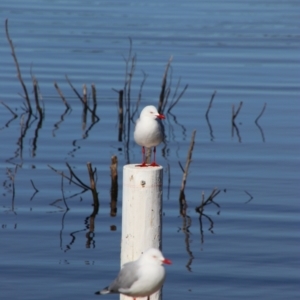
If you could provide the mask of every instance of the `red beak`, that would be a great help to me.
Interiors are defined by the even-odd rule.
[[[171,265],[172,264],[171,260],[167,259],[164,259],[162,262],[165,264]]]
[[[163,114],[159,114],[158,113],[157,118],[161,119],[165,119],[165,116]]]

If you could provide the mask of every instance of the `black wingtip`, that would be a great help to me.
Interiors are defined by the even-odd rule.
[[[100,291],[98,291],[94,293],[97,295],[100,295]]]

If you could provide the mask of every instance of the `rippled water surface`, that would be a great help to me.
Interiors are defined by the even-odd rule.
[[[165,121],[166,143],[158,147],[158,161],[164,168],[163,221],[163,253],[174,262],[167,269],[167,277],[163,291],[163,299],[299,299],[299,152],[300,148],[299,129],[300,28],[299,17],[300,7],[298,1],[187,1],[80,1],[4,1],[0,4],[0,83],[1,87],[0,106],[0,179],[1,183],[0,210],[1,235],[0,262],[1,299],[96,299],[94,292],[107,285],[119,269],[122,208],[122,168],[124,164],[141,162],[140,149],[132,139],[134,124],[130,123],[129,136],[125,135],[122,142],[118,142],[118,95],[114,90],[124,89],[126,61],[132,39],[132,56],[137,55],[131,87],[131,104],[134,109],[144,79],[140,108],[148,104],[157,105],[164,71],[169,58],[173,56],[168,81],[170,92]],[[4,19],[8,19],[8,26],[24,80],[35,111],[31,74],[36,77],[44,107],[44,118],[29,119],[24,110],[23,92],[5,33]],[[89,160],[97,168],[100,209],[92,225],[90,216],[93,212],[92,195],[65,181],[61,189],[61,177],[48,166],[68,174],[66,162],[85,183],[90,184],[86,164]],[[179,163],[185,164],[193,129],[197,132],[185,193],[188,208],[185,217],[181,216],[178,202],[182,173]],[[96,120],[89,111],[85,114],[82,104],[67,82],[66,75],[81,95],[83,84],[87,84],[89,103],[92,108],[91,84],[95,84],[97,92]],[[112,154],[118,157],[119,184],[116,215],[112,217],[110,208],[111,194],[110,162]],[[221,191],[214,199],[219,206],[208,205],[200,219],[194,208],[200,204],[202,192],[208,197],[215,187]],[[71,108],[68,112],[54,86],[54,81],[58,84]],[[187,84],[187,89],[176,106],[167,114],[170,102],[178,96]],[[243,102],[232,132],[232,104],[236,108]],[[205,115],[209,102],[215,90],[215,98],[206,120]],[[118,295],[109,295],[106,299],[118,299]],[[265,104],[265,110],[255,124]],[[14,112],[15,116],[4,106],[6,105]]]

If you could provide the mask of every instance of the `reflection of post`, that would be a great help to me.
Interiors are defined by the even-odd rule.
[[[111,209],[110,214],[111,216],[115,217],[117,213],[117,207],[118,189],[118,175],[117,171],[118,161],[117,156],[113,155],[111,159],[111,167],[110,165],[111,173],[111,201],[110,205]]]
[[[90,217],[89,218],[89,230],[86,234],[87,241],[86,243],[86,247],[89,248],[90,248],[92,241],[93,243],[94,234],[95,222],[95,218],[98,213],[99,208],[99,204],[98,193],[96,189],[95,177],[96,169],[93,170],[90,162],[88,162],[87,165],[87,167],[90,179],[90,185],[93,197],[93,211]]]
[[[131,164],[124,166],[123,173],[123,194],[122,217],[121,261],[121,265],[129,261],[135,260],[146,250],[151,247],[161,248],[162,218],[162,192],[163,170],[162,166],[156,167],[151,167],[141,168]],[[160,299],[160,290],[151,296],[151,300]],[[120,299],[125,300],[133,299],[121,294]],[[147,299],[147,297],[137,298],[140,299]]]

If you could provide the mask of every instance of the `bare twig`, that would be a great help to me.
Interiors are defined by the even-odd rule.
[[[176,105],[185,92],[188,87],[188,84],[186,84],[186,85],[175,101],[172,103],[170,105],[167,112],[170,113],[171,109]]]
[[[208,115],[210,110],[212,106],[212,103],[217,92],[216,90],[215,90],[211,97],[207,110],[205,115],[206,117],[206,119],[208,119]]]
[[[142,90],[146,80],[148,76],[144,71],[142,71],[143,75],[143,79],[141,83],[139,92],[138,99],[136,103],[135,109],[132,114],[131,117],[131,119],[132,121],[139,107],[140,102],[142,97]]]
[[[167,84],[167,77],[169,68],[171,63],[173,59],[173,56],[171,56],[166,66],[162,81],[161,91],[159,99],[158,108],[158,112],[161,113],[165,97],[165,92]]]
[[[255,120],[255,122],[258,126],[258,121],[263,114],[266,108],[266,104],[267,105],[265,102],[264,105],[262,109],[262,110],[258,116]]]
[[[8,19],[5,20],[5,25],[6,35],[8,42],[9,42],[12,53],[13,58],[16,66],[18,77],[19,80],[21,84],[25,95],[25,99],[27,104],[27,107],[29,114],[32,114],[32,110],[29,97],[26,86],[22,78],[22,77],[19,65],[15,52],[13,43],[11,39],[10,38],[8,28]]]
[[[83,104],[85,105],[84,101],[80,95],[72,84],[67,75],[65,75],[67,81],[74,92]]]
[[[236,112],[234,112],[234,104],[233,107],[232,122],[233,124],[235,120],[235,119],[240,111],[243,104],[243,102],[241,101]]]
[[[69,182],[71,182],[79,187],[83,188],[85,190],[90,190],[90,187],[83,183],[75,174],[67,163],[68,169],[69,167],[70,175],[71,175],[70,177],[65,175],[64,173],[59,171],[52,167],[53,166],[48,165],[48,167],[58,174],[69,180]],[[77,182],[71,178],[74,176],[75,178],[78,182]]]
[[[220,190],[216,188],[214,188],[211,193],[209,197],[205,200],[204,193],[203,191],[202,194],[202,201],[200,205],[195,208],[195,211],[201,214],[202,214],[206,205],[213,204],[219,208],[220,208],[220,205],[214,201],[214,199],[220,192]]]
[[[11,113],[11,115],[12,113],[15,119],[18,115],[5,103],[6,102],[0,101],[0,103],[8,109]]]
[[[186,161],[186,163],[183,174],[182,182],[180,192],[182,192],[185,188],[188,172],[189,166],[191,162],[193,149],[194,145],[195,136],[196,134],[196,130],[194,130],[192,134],[192,136],[188,153]],[[181,169],[182,167],[180,163]]]
[[[67,108],[68,109],[72,108],[71,107],[64,96],[62,92],[58,86],[56,82],[54,82],[54,85],[63,102]]]
[[[191,162],[193,149],[195,141],[196,130],[194,130],[192,134],[192,136],[188,153],[186,163],[184,170],[183,175],[180,192],[179,199],[180,209],[180,213],[183,215],[185,215],[187,205],[184,192],[188,173],[189,166]],[[179,164],[182,170],[183,169],[180,163]]]

